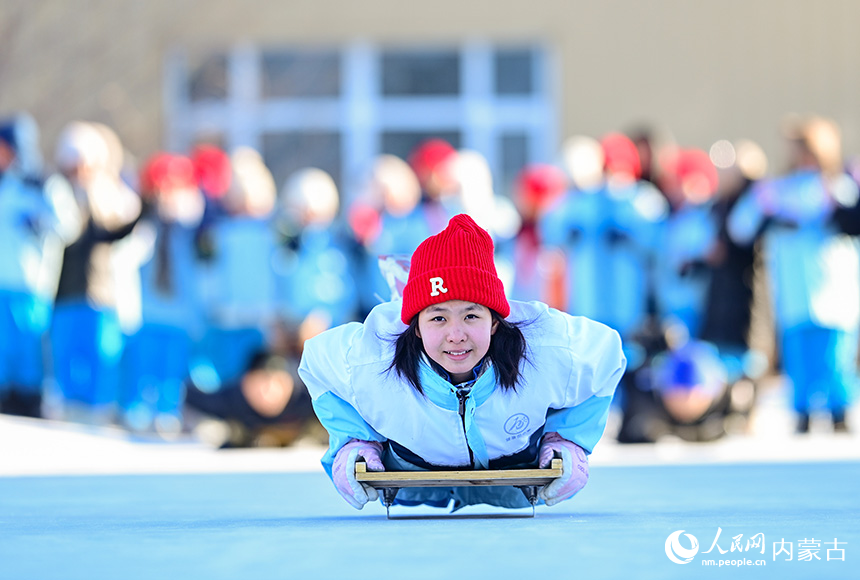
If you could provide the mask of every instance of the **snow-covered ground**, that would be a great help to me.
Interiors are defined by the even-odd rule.
[[[321,470],[319,459],[325,450],[317,444],[301,443],[289,448],[263,448],[219,450],[190,435],[169,442],[156,438],[134,436],[119,428],[97,427],[53,421],[29,419],[0,415],[0,476],[92,474],[175,473],[279,472]],[[753,419],[745,433],[730,435],[716,442],[692,444],[678,440],[666,440],[655,444],[621,445],[612,438],[613,420],[591,458],[592,465],[647,465],[651,464],[769,462],[860,459],[860,408],[854,407],[848,417],[848,425],[854,429],[850,434],[833,434],[826,418],[813,416],[811,434],[794,435],[794,418],[787,406],[784,390],[774,385],[761,393]]]

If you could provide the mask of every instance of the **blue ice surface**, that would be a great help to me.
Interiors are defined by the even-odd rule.
[[[576,498],[551,508],[540,506],[532,520],[530,510],[505,510],[476,505],[452,514],[443,509],[392,507],[393,520],[386,519],[384,506],[376,503],[356,512],[340,498],[323,472],[301,473],[30,477],[0,478],[0,579],[28,580],[171,579],[423,579],[456,578],[489,579],[652,579],[697,578],[860,579],[860,462],[593,467],[589,484]],[[666,537],[681,529],[682,546],[690,548],[689,533],[699,541],[699,551],[689,564],[674,564],[666,555]],[[764,534],[764,550],[731,551],[735,535],[742,547],[758,533]],[[799,560],[800,541],[819,542],[818,561]],[[773,541],[793,545],[793,560],[773,556]],[[765,566],[719,567],[719,560],[765,560]],[[715,561],[714,568],[703,564],[707,558]],[[720,528],[717,547],[710,549]]]

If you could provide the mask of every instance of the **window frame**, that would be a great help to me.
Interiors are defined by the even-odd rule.
[[[459,129],[462,148],[480,151],[489,163],[498,193],[509,193],[502,177],[507,173],[501,165],[501,138],[506,133],[525,133],[528,137],[528,163],[554,161],[558,106],[550,69],[553,60],[551,51],[540,42],[521,42],[514,44],[471,41],[459,44],[417,45],[374,44],[369,42],[356,42],[335,47],[288,45],[275,47],[246,44],[219,51],[227,54],[228,86],[226,99],[191,102],[187,89],[191,72],[188,68],[188,50],[171,50],[165,62],[165,122],[166,144],[170,150],[187,151],[195,141],[208,135],[219,135],[227,150],[246,145],[262,152],[263,135],[282,132],[337,132],[340,136],[341,181],[338,185],[343,199],[347,201],[356,195],[382,145],[382,133]],[[262,54],[268,50],[303,51],[337,51],[340,55],[340,95],[330,97],[292,98],[262,98]],[[399,50],[408,52],[457,50],[460,56],[460,94],[455,96],[383,96],[381,79],[381,54]],[[512,49],[532,50],[532,94],[526,95],[496,95],[495,53]]]

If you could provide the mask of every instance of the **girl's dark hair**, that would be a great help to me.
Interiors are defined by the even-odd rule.
[[[525,338],[519,326],[506,320],[494,310],[490,309],[493,320],[499,324],[491,339],[489,348],[485,358],[492,362],[496,378],[502,388],[516,391],[521,375],[520,367],[522,362],[528,362]],[[405,332],[395,337],[395,352],[392,362],[386,370],[389,372],[393,370],[419,392],[423,394],[419,373],[420,358],[425,353],[422,340],[418,335],[418,316],[414,316]]]

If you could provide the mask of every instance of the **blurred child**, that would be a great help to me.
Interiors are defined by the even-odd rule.
[[[653,271],[659,231],[667,212],[665,201],[652,185],[639,181],[640,167],[636,146],[626,137],[618,133],[610,133],[599,142],[580,139],[576,145],[580,152],[566,157],[576,165],[567,167],[575,183],[583,184],[571,190],[545,214],[540,226],[543,239],[548,246],[560,250],[565,258],[565,292],[563,308],[572,314],[585,316],[601,322],[619,331],[626,343],[646,322],[653,293]]]
[[[618,438],[621,443],[652,443],[671,436],[690,441],[712,441],[725,435],[733,427],[732,422],[738,414],[732,403],[731,389],[726,370],[715,347],[703,341],[690,340],[682,324],[666,328],[666,347],[635,374],[636,386],[626,392],[623,418]]]
[[[655,280],[655,295],[660,319],[666,323],[680,323],[685,326],[689,335],[695,337],[699,336],[705,314],[707,294],[711,278],[711,273],[708,258],[717,242],[717,223],[711,208],[718,185],[717,171],[706,152],[696,149],[682,150],[678,149],[672,156],[663,159],[664,173],[672,177],[666,187],[666,192],[673,205],[669,216],[663,228],[658,255]]]
[[[839,127],[829,119],[813,117],[792,122],[785,133],[792,156],[791,170],[782,177],[762,181],[743,195],[729,216],[728,231],[736,243],[749,244],[760,235],[771,288],[780,361],[793,389],[793,406],[798,418],[797,430],[803,433],[809,430],[812,412],[827,411],[837,432],[847,430],[846,411],[856,390],[858,379],[856,365],[858,334],[860,330],[860,251],[857,239],[841,233],[833,221],[833,212],[842,200],[857,199],[856,186],[843,171]]]
[[[711,149],[711,157],[719,171],[719,186],[711,212],[717,226],[717,237],[706,259],[710,272],[710,279],[704,308],[705,312],[698,338],[712,343],[717,347],[729,374],[729,382],[747,381],[750,389],[754,389],[755,381],[767,370],[768,362],[764,353],[751,347],[753,295],[757,251],[754,244],[738,244],[729,235],[727,225],[728,217],[742,195],[766,174],[767,160],[762,148],[747,139],[734,143],[719,140]]]
[[[189,382],[187,391],[186,408],[194,423],[193,428],[204,438],[222,447],[241,447],[288,446],[305,437],[318,442],[322,431],[314,416],[308,392],[295,373],[295,369],[283,357],[264,351],[253,354],[239,379],[222,386],[217,392],[211,392],[204,386]],[[213,429],[206,422],[213,420],[221,424],[221,429]]]
[[[162,433],[175,433],[181,428],[181,404],[184,396],[183,383],[188,374],[192,344],[201,338],[203,312],[200,303],[197,282],[199,271],[194,242],[197,228],[204,212],[204,198],[196,184],[193,164],[188,157],[167,153],[158,153],[149,159],[141,172],[140,185],[144,205],[141,220],[133,235],[144,239],[149,251],[140,269],[141,287],[141,327],[130,337],[125,356],[127,373],[122,390],[121,403],[125,425],[135,430],[147,430],[153,428]]]
[[[329,328],[355,319],[358,312],[358,288],[354,280],[349,259],[347,239],[336,220],[340,206],[340,199],[334,180],[324,171],[314,168],[305,168],[292,174],[283,187],[279,200],[277,222],[284,237],[275,258],[278,308],[281,316],[291,326],[300,330],[301,341]]]
[[[225,216],[226,210],[222,204],[222,200],[232,186],[233,175],[230,158],[224,151],[213,145],[202,143],[194,146],[191,155],[197,186],[203,195],[204,203],[204,211],[195,238],[195,243],[199,259],[206,261],[212,258],[214,251],[211,230],[212,226]]]
[[[272,176],[259,153],[249,148],[239,148],[231,154],[232,177],[230,188],[219,201],[223,209],[207,229],[211,244],[211,256],[201,268],[200,289],[206,310],[206,332],[200,347],[200,358],[194,365],[210,365],[222,382],[235,381],[240,375],[247,359],[252,353],[266,347],[270,332],[277,319],[277,298],[273,262],[277,251],[278,239],[272,221],[276,198],[276,187]]]
[[[63,401],[60,413],[68,418],[99,422],[111,421],[116,408],[120,377],[120,363],[125,343],[118,310],[118,294],[136,289],[118,289],[115,249],[117,244],[131,233],[140,216],[141,204],[139,196],[126,185],[119,174],[119,164],[105,136],[105,131],[89,123],[73,122],[62,131],[56,146],[55,160],[59,169],[72,185],[79,212],[83,216],[82,225],[73,242],[65,248],[51,330],[53,375]]]
[[[408,158],[408,163],[415,173],[421,188],[421,199],[419,205],[420,214],[426,225],[427,230],[432,234],[440,232],[452,216],[463,209],[457,194],[458,186],[456,172],[457,151],[445,140],[433,138],[422,142],[413,149]]]
[[[458,196],[462,211],[474,219],[478,225],[487,231],[496,244],[512,239],[520,227],[521,220],[516,208],[509,198],[495,194],[492,175],[487,159],[478,150],[459,150],[452,167],[457,185]]]
[[[380,272],[378,260],[380,256],[397,255],[408,257],[426,237],[432,233],[419,205],[421,201],[421,186],[412,168],[404,160],[392,155],[381,155],[374,161],[369,179],[362,196],[350,209],[350,225],[361,245],[355,265],[355,277],[362,280],[359,290],[361,311],[364,316],[374,307],[388,298],[389,289]],[[365,216],[363,222],[359,222],[360,216]]]
[[[538,225],[547,210],[554,205],[567,189],[567,178],[562,170],[552,165],[534,164],[523,169],[517,177],[514,190],[514,202],[521,218],[519,230],[512,240],[498,244],[500,257],[498,264],[501,270],[505,265],[512,272],[509,296],[517,300],[536,300],[549,301],[551,269]]]
[[[80,218],[69,183],[57,175],[43,177],[37,125],[29,115],[20,114],[0,121],[0,373],[0,411],[34,417],[42,416],[43,388],[47,361],[44,355],[64,246],[75,237],[80,226]]]

